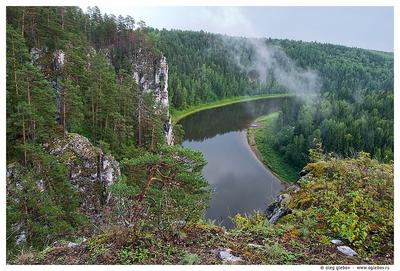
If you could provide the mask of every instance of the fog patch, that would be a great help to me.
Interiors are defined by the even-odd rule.
[[[274,88],[294,94],[308,100],[319,95],[322,84],[320,78],[316,72],[310,69],[304,69],[300,67],[279,47],[267,44],[266,39],[246,38],[237,38],[225,36],[222,39],[226,46],[231,49],[229,52],[234,63],[242,72],[246,73],[250,81],[254,83],[259,83],[265,87]]]
[[[238,27],[238,25],[246,29],[246,38],[223,36],[221,39],[232,59],[239,69],[247,75],[250,81],[256,85],[261,85],[262,88],[268,88],[277,92],[285,91],[296,95],[307,101],[311,100],[311,98],[319,96],[320,90],[322,85],[321,80],[316,71],[309,69],[300,67],[279,47],[267,43],[266,38],[255,38],[257,35],[250,21],[242,14],[240,9],[235,7],[224,7],[217,10],[220,16],[218,16],[220,25],[227,29],[226,32],[230,32],[229,29]]]

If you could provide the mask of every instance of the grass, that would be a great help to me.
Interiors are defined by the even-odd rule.
[[[291,94],[285,94],[266,94],[251,96],[241,96],[228,98],[213,102],[205,103],[200,104],[192,106],[182,110],[177,110],[173,109],[171,110],[172,120],[173,124],[176,124],[180,120],[190,115],[203,110],[220,107],[236,103],[257,100],[261,99],[278,98],[291,96]]]
[[[276,112],[271,114],[260,117],[255,120],[259,125],[259,127],[255,127],[249,128],[248,133],[249,144],[257,148],[261,156],[262,162],[281,179],[287,182],[291,182],[295,181],[298,175],[299,170],[288,163],[283,159],[282,155],[273,148],[274,138],[274,127],[276,120],[278,116],[278,112]]]

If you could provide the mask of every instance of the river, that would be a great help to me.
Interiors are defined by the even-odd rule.
[[[280,110],[282,102],[285,98],[275,98],[273,99],[265,99],[234,104],[198,112],[183,119],[179,122],[183,127],[185,134],[183,146],[202,152],[208,163],[203,170],[203,174],[213,190],[210,206],[204,216],[227,228],[233,228],[233,223],[230,218],[238,213],[245,214],[250,214],[255,210],[264,211],[266,207],[284,188],[282,184],[257,158],[247,143],[246,130],[257,117]]]

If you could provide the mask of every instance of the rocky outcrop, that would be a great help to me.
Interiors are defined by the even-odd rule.
[[[42,48],[42,49],[34,47],[30,51],[31,63],[38,67],[46,76],[50,76],[46,72],[44,64],[48,67],[51,67],[51,69],[47,71],[52,71],[56,73],[59,72],[64,64],[65,54],[63,50],[59,50],[51,51],[46,48]]]
[[[101,218],[103,207],[109,205],[111,200],[111,196],[109,188],[116,180],[120,175],[119,163],[110,155],[105,153],[99,148],[92,145],[87,138],[77,134],[70,133],[63,137],[58,138],[45,146],[49,153],[56,156],[68,166],[69,170],[69,180],[80,196],[80,207],[82,212],[97,221]]]
[[[278,220],[281,217],[289,213],[291,211],[290,210],[287,206],[287,205],[290,200],[290,195],[288,194],[282,194],[278,196],[276,201],[270,204],[267,208],[265,214],[270,223],[275,224]]]
[[[112,205],[112,199],[110,191],[110,187],[121,174],[119,164],[111,155],[104,153],[101,149],[94,146],[90,143],[88,139],[80,135],[71,133],[57,139],[44,145],[45,149],[51,154],[64,163],[69,168],[69,179],[79,196],[80,212],[92,219],[92,223],[97,223],[102,222],[104,212],[104,208]],[[18,205],[20,199],[17,195],[24,191],[26,182],[22,166],[16,163],[7,164],[6,174],[7,180],[7,200],[12,200]],[[27,239],[27,233],[25,220],[20,220],[11,225],[16,244],[21,245],[25,243]],[[36,185],[39,192],[45,193],[47,188],[42,179],[38,178]]]
[[[279,219],[287,214],[291,213],[291,210],[288,205],[291,199],[291,194],[297,193],[301,189],[299,184],[302,182],[306,182],[308,177],[311,170],[307,168],[303,168],[299,173],[298,178],[294,184],[286,188],[284,192],[277,196],[277,199],[268,205],[267,209],[265,211],[265,215],[271,224],[276,224]]]
[[[286,215],[287,214],[291,213],[291,209],[288,206],[290,202],[291,198],[291,194],[297,193],[300,189],[300,188],[296,183],[295,185],[289,186],[282,194],[278,195],[276,201],[270,203],[265,211],[265,215],[269,221],[269,222],[273,224],[277,223],[278,219]]]
[[[145,54],[141,49],[132,63],[133,71],[133,75],[141,91],[149,93],[153,93],[156,102],[161,106],[157,109],[164,123],[163,127],[167,145],[173,145],[173,138],[171,118],[169,111],[168,86],[168,64],[166,58],[163,56],[156,58],[152,61],[150,61],[149,56]]]

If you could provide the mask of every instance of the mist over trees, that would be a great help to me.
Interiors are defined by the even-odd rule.
[[[308,150],[318,142],[323,144],[325,151],[347,156],[353,155],[362,150],[369,152],[377,159],[388,162],[393,159],[393,109],[394,105],[393,94],[394,75],[393,68],[393,54],[329,44],[275,39],[259,39],[255,47],[244,38],[229,37],[211,33],[174,30],[173,31],[150,29],[149,33],[158,48],[166,55],[170,65],[170,99],[173,106],[180,109],[193,105],[239,95],[285,92],[300,94],[300,100],[283,107],[279,120],[275,146],[295,167],[302,167],[308,160]],[[299,91],[296,87],[288,88],[291,84],[283,83],[277,78],[276,69],[263,67],[261,72],[256,67],[258,52],[260,43],[284,52],[299,69],[310,70],[317,74],[320,82],[319,88]],[[287,59],[275,60],[278,64]]]

